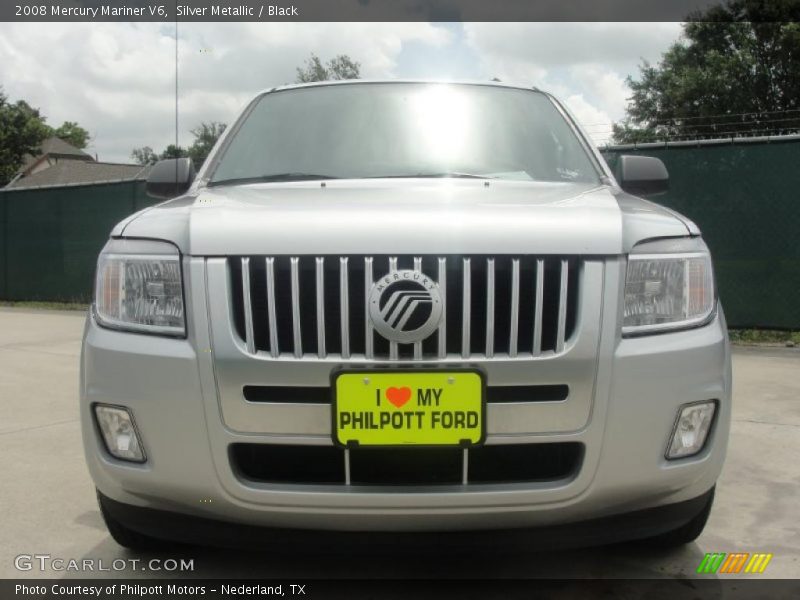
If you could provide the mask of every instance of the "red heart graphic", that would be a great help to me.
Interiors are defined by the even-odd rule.
[[[389,402],[398,408],[402,407],[406,403],[407,403],[411,396],[411,389],[408,387],[395,388],[397,387],[391,387],[386,390],[386,396]]]

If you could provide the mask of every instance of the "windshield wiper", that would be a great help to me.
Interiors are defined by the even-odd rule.
[[[338,177],[328,175],[297,172],[291,172],[287,173],[283,173],[227,179],[208,182],[208,186],[225,185],[231,185],[251,183],[303,181],[323,180],[338,179]]]
[[[497,178],[490,175],[484,175],[461,172],[439,172],[435,173],[398,174],[392,175],[371,176],[367,178],[458,178],[481,179],[493,179]]]

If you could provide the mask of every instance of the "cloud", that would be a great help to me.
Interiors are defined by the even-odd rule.
[[[607,141],[611,132],[611,122],[623,117],[629,91],[624,80],[629,75],[636,75],[641,61],[657,62],[664,51],[679,38],[681,31],[680,23],[464,23],[465,42],[480,60],[482,72],[506,81],[540,87],[562,98],[599,144]]]
[[[464,31],[468,44],[477,50],[484,64],[504,75],[511,76],[521,68],[549,70],[560,67],[569,67],[581,64],[601,64],[615,69],[630,70],[642,59],[655,61],[666,48],[679,37],[681,30],[679,23],[464,23]]]
[[[130,149],[147,144],[158,151],[174,140],[175,57],[174,26],[154,23],[4,23],[0,25],[0,62],[3,66],[1,85],[12,100],[24,99],[41,110],[52,126],[67,120],[77,121],[92,132],[93,144],[88,150],[99,154],[101,160],[129,162]],[[191,142],[190,130],[204,120],[230,122],[245,102],[259,90],[294,81],[296,67],[302,65],[312,51],[324,59],[344,53],[361,62],[362,77],[391,77],[404,43],[419,42],[435,47],[449,43],[451,35],[446,29],[428,23],[230,23],[226,24],[194,23],[179,25],[179,142],[184,146]]]
[[[613,119],[604,111],[599,109],[590,103],[580,94],[574,94],[563,99],[563,100],[577,121],[582,124],[587,133],[597,145],[603,145],[609,143],[611,135],[611,130]]]
[[[624,80],[642,58],[654,61],[681,33],[678,23],[470,23],[446,25],[423,23],[184,23],[179,25],[179,144],[188,145],[192,139],[190,130],[203,121],[231,122],[240,108],[256,91],[294,81],[296,70],[313,52],[325,59],[344,52],[361,63],[362,77],[375,78],[402,76],[447,77],[453,72],[540,86],[561,96],[598,139],[607,136],[611,121],[623,115],[627,89]],[[51,125],[58,126],[65,120],[76,121],[91,131],[93,139],[89,152],[98,153],[101,160],[128,162],[131,148],[148,145],[159,151],[175,139],[175,62],[174,23],[0,23],[0,83],[11,100],[24,99],[42,110]]]

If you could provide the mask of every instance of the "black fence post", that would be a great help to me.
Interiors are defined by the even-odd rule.
[[[0,192],[0,202],[2,206],[2,263],[0,266],[3,274],[2,281],[0,288],[0,299],[5,299],[7,295],[8,263],[8,232],[9,228],[8,219],[8,199],[5,193]]]

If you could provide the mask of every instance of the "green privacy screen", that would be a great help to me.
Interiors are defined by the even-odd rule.
[[[116,183],[0,191],[0,300],[36,300],[89,302],[92,292],[92,284],[97,256],[114,225],[126,216],[156,202],[145,194],[143,180]]]
[[[665,163],[670,175],[670,191],[654,200],[691,218],[700,228],[713,255],[719,291],[730,327],[800,328],[800,196],[800,137],[792,136],[781,140],[714,143],[643,145],[635,149],[628,147],[613,147],[602,151],[613,170],[617,156],[624,154],[637,154],[657,157]]]
[[[602,151],[613,168],[617,156],[624,153],[654,156],[664,161],[670,173],[670,192],[654,199],[690,217],[700,226],[714,257],[720,292],[730,327],[800,328],[800,220],[800,139],[786,138],[782,141],[735,143],[666,144],[610,148]],[[114,224],[129,214],[155,202],[145,194],[143,181],[11,191],[0,191],[0,299],[85,301],[89,300],[96,258]]]

